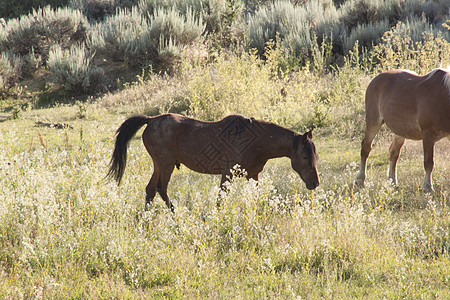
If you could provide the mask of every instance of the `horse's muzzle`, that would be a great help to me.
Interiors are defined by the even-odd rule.
[[[306,184],[307,189],[312,190],[313,190],[318,187],[320,183],[318,182],[320,181],[312,181],[314,182],[310,182]]]

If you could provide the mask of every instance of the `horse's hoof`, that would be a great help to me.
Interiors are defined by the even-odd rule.
[[[429,193],[434,193],[435,191],[433,187],[428,185],[424,185],[422,188],[424,192],[424,193],[428,194]]]
[[[151,210],[153,208],[153,204],[151,203],[146,203],[144,208],[144,212],[145,210],[146,212]]]
[[[365,187],[364,182],[365,181],[357,180],[354,182],[354,186],[358,187],[359,188],[363,188]]]

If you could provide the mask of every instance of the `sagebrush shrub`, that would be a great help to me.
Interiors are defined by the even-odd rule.
[[[401,10],[400,1],[398,0],[377,0],[373,1],[367,0],[348,0],[340,7],[340,20],[349,30],[365,24],[374,24],[381,21],[388,20],[391,24],[395,24],[397,20],[402,19],[399,14]]]
[[[180,14],[176,9],[173,8],[168,10],[164,9],[158,9],[150,19],[150,34],[153,41],[162,49],[171,40],[174,45],[187,45],[195,41],[200,38],[205,28],[203,22],[201,15],[196,18],[193,10],[188,9],[185,15]]]
[[[48,67],[55,82],[62,85],[67,89],[77,93],[81,91],[86,92],[91,92],[96,90],[103,80],[104,74],[103,70],[92,65],[93,54],[83,45],[79,46],[75,45],[67,49],[63,49],[58,45],[51,48],[48,61]]]
[[[440,32],[436,33],[430,32],[421,34],[421,39],[417,41],[413,41],[413,36],[418,35],[410,33],[415,27],[400,23],[383,35],[381,43],[374,47],[372,54],[377,63],[378,69],[383,71],[387,70],[400,68],[413,70],[418,73],[426,73],[442,65],[444,67],[450,63],[450,44],[443,36]]]
[[[411,27],[411,33],[414,41],[420,40],[421,32],[442,31],[445,39],[450,40],[450,36],[442,29],[441,25],[448,17],[450,2],[446,1],[428,1],[378,0],[318,1],[311,0],[298,2],[282,1],[277,1],[263,5],[258,5],[253,13],[248,14],[246,35],[249,48],[257,48],[260,54],[264,53],[268,41],[273,40],[290,50],[295,56],[310,59],[311,51],[316,41],[315,36],[319,45],[331,37],[336,61],[351,50],[356,41],[360,41],[358,46],[370,49],[381,41],[381,35],[401,21]],[[305,62],[304,58],[298,62]]]
[[[35,10],[28,15],[24,15],[17,19],[12,19],[7,22],[0,35],[0,52],[7,51],[11,51],[16,54],[23,56],[33,51],[43,57],[43,61],[46,61],[50,47],[57,44],[66,49],[74,44],[84,42],[88,36],[89,28],[89,24],[87,20],[80,11],[67,8],[59,8],[55,9],[49,6],[44,8]]]
[[[130,0],[69,0],[68,6],[74,9],[80,10],[89,20],[93,22],[98,21],[103,21],[106,17],[114,14],[118,8],[130,8],[138,1]]]
[[[262,7],[248,18],[248,25],[246,33],[249,40],[249,48],[257,48],[260,53],[264,53],[265,47],[270,40],[281,39],[286,49],[291,49],[294,54],[299,55],[307,55],[311,45],[315,42],[314,35],[321,38],[326,35],[332,32],[338,16],[335,7],[332,5],[326,7],[317,1],[309,1],[301,6],[295,6],[289,1],[276,1],[271,5]]]
[[[222,25],[224,15],[228,13],[229,2],[225,0],[152,0],[140,0],[138,6],[144,13],[148,13],[150,15],[154,15],[159,10],[163,9],[167,11],[172,9],[178,11],[182,16],[194,15],[196,19],[202,18],[204,20],[207,31],[210,32],[218,31]]]
[[[350,35],[344,36],[343,43],[344,49],[344,53],[346,53],[353,48],[356,42],[358,42],[359,46],[369,49],[373,46],[381,42],[381,38],[385,32],[390,29],[389,21],[386,19],[379,21],[374,22],[376,23],[362,24],[358,24],[355,28],[351,30]]]
[[[10,52],[1,53],[0,58],[0,92],[8,91],[12,86],[19,81],[22,71],[23,60],[18,56]]]
[[[122,61],[127,60],[130,65],[135,66],[140,66],[147,62],[155,59],[157,55],[157,45],[151,40],[150,33],[150,25],[148,19],[140,11],[137,7],[133,7],[131,10],[119,9],[115,15],[108,16],[105,21],[98,25],[94,31],[92,39],[93,46],[103,55],[114,61]]]
[[[22,15],[30,13],[34,9],[38,7],[43,7],[49,5],[53,7],[61,7],[67,4],[68,0],[14,0],[13,2],[10,0],[0,0],[0,18],[5,18],[7,19],[20,17]]]
[[[181,52],[182,47],[200,39],[205,29],[201,16],[197,18],[193,10],[188,9],[186,15],[184,15],[174,8],[168,9],[160,8],[154,11],[152,15],[144,13],[136,6],[129,10],[119,9],[117,13],[113,16],[108,17],[103,23],[97,26],[96,31],[92,40],[92,44],[104,55],[115,61],[125,61],[132,66],[144,66],[147,64],[156,64],[160,52],[169,53],[176,56]]]
[[[90,20],[94,21],[99,20],[103,20],[106,16],[111,15],[115,12],[116,7],[115,4],[116,0],[69,0],[69,7],[82,11],[85,16]]]
[[[446,21],[449,17],[450,2],[445,0],[428,1],[416,0],[411,0],[409,1],[405,1],[402,5],[403,9],[402,14],[402,19],[405,19],[409,17],[425,17],[428,23],[435,25],[439,25],[441,23]]]
[[[409,34],[414,42],[422,41],[424,37],[424,33],[431,33],[435,35],[440,34],[450,42],[450,31],[442,31],[440,26],[435,26],[431,23],[427,22],[426,17],[422,16],[413,17],[415,16],[406,18],[402,23],[404,28],[400,29],[403,31],[407,29]]]

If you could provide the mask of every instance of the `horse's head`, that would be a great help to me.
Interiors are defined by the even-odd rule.
[[[311,190],[316,188],[320,183],[316,165],[317,164],[318,156],[314,143],[312,141],[312,130],[302,135],[296,135],[294,138],[293,152],[291,156],[291,163],[292,167],[300,176],[305,183],[307,188]]]

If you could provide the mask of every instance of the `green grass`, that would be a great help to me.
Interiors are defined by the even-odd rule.
[[[356,189],[352,186],[358,167],[360,139],[338,135],[322,135],[319,129],[315,137],[320,156],[321,187],[312,192],[307,190],[297,174],[290,168],[289,159],[272,160],[263,171],[259,185],[239,179],[233,183],[220,208],[216,208],[219,177],[191,172],[184,167],[175,171],[169,187],[169,194],[176,204],[176,214],[172,215],[158,196],[155,200],[155,208],[147,213],[143,211],[144,188],[151,174],[152,165],[139,136],[131,142],[127,169],[121,187],[104,179],[112,150],[114,132],[125,116],[113,114],[97,104],[86,104],[87,117],[80,120],[78,105],[23,112],[21,120],[0,122],[0,196],[2,200],[0,206],[0,298],[17,298],[290,298],[299,296],[303,298],[448,298],[450,274],[449,247],[449,141],[441,141],[436,148],[436,166],[434,174],[436,194],[425,194],[419,190],[423,174],[420,143],[407,142],[399,166],[399,187],[393,187],[386,180],[388,139],[386,133],[380,136],[369,160],[368,180],[366,189]],[[74,129],[60,130],[33,126],[36,119],[70,123]]]
[[[153,74],[120,91],[75,104],[63,104],[48,108],[22,110],[15,120],[5,119],[0,125],[0,298],[22,299],[109,298],[143,299],[162,298],[246,298],[365,299],[448,299],[450,295],[450,259],[449,255],[450,141],[442,140],[436,146],[434,181],[436,193],[424,194],[420,188],[423,178],[423,156],[420,142],[407,142],[398,165],[398,188],[387,180],[388,150],[391,138],[388,130],[383,129],[377,137],[369,160],[366,187],[362,189],[353,186],[359,166],[360,145],[364,128],[364,91],[373,74],[349,61],[340,69],[324,75],[305,69],[281,75],[276,54],[265,63],[250,54],[240,56],[220,54],[209,63],[183,62],[180,73],[172,77]],[[161,113],[173,111],[207,119],[215,119],[230,113],[240,113],[277,122],[284,126],[303,132],[315,123],[314,138],[320,157],[318,168],[322,184],[315,190],[309,192],[286,158],[271,160],[262,173],[259,184],[241,179],[233,181],[227,194],[221,196],[221,207],[217,208],[220,177],[192,172],[185,167],[174,171],[169,187],[169,194],[177,211],[173,215],[158,196],[151,211],[144,212],[145,187],[152,173],[153,165],[140,139],[142,129],[130,143],[127,169],[120,187],[105,178],[113,148],[115,131],[125,118],[136,113]],[[73,129],[59,129],[34,126],[38,122],[69,124]],[[450,59],[446,53],[444,64]]]

